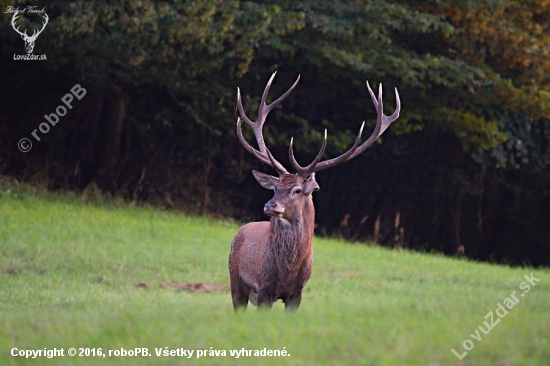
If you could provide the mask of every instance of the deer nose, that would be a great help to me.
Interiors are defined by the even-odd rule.
[[[276,201],[271,201],[270,199],[264,206],[264,213],[265,213],[270,216],[279,216],[283,214],[284,212],[284,208],[279,205]]]

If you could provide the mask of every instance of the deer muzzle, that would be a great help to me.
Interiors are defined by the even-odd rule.
[[[269,200],[264,206],[264,213],[271,217],[279,217],[279,218],[283,217],[284,212],[285,210],[283,206],[276,201],[272,200]]]

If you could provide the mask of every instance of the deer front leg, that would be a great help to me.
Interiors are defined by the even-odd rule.
[[[273,304],[273,301],[265,289],[261,289],[258,293],[256,298],[258,310],[263,309],[271,309]]]
[[[294,282],[294,285],[290,289],[289,293],[285,299],[283,299],[285,306],[285,310],[289,311],[293,311],[297,310],[301,303],[302,297],[302,291],[305,285],[308,281],[311,275],[312,271],[313,257],[312,252],[311,255],[307,257],[302,265]]]
[[[285,302],[285,310],[288,311],[293,311],[297,310],[301,303],[302,297],[302,289],[301,289],[291,295]]]

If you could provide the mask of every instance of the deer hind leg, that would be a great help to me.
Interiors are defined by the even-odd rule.
[[[235,280],[234,281],[232,277],[231,282],[231,290],[233,306],[235,311],[241,309],[246,310],[248,303],[249,298],[249,294],[251,291],[250,287],[244,283],[241,279]]]
[[[285,310],[288,311],[293,311],[297,310],[300,305],[302,298],[302,291],[301,289],[290,296],[289,297],[289,298],[284,301],[285,305]]]

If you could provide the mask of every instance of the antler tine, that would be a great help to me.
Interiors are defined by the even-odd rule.
[[[268,149],[266,147],[266,153],[268,157],[267,159],[257,150],[247,143],[243,136],[241,127],[242,123],[242,119],[239,117],[237,120],[237,134],[240,141],[243,146],[246,150],[257,158],[263,163],[269,166],[271,166],[278,171],[280,175],[288,173],[286,169],[276,160],[274,158]]]
[[[18,12],[20,11],[16,10],[12,19],[11,23],[13,28],[18,34],[23,35],[23,33],[19,30],[19,26],[17,26],[17,29],[15,23],[18,18],[20,13]],[[26,34],[26,29],[24,34],[25,36]]]
[[[42,29],[41,27],[40,31],[34,30],[37,31],[36,37],[37,36],[45,29],[45,28],[48,23],[49,19],[48,15],[45,12],[44,15],[45,21],[41,22],[43,23]],[[33,35],[34,37],[34,34]]]
[[[341,155],[335,158],[325,161],[319,163],[314,166],[310,169],[309,174],[323,170],[336,166],[348,160],[351,155],[356,151],[360,144],[362,133],[364,128],[365,122],[363,122],[359,130],[358,134],[354,143],[350,149]]]
[[[241,143],[245,148],[248,151],[265,164],[275,168],[281,175],[287,173],[286,169],[276,160],[273,157],[268,151],[264,141],[262,129],[267,116],[272,109],[286,98],[294,89],[297,85],[300,79],[299,75],[297,79],[287,92],[286,92],[275,101],[268,105],[266,104],[267,96],[273,81],[276,75],[275,71],[270,78],[263,92],[258,110],[258,117],[256,122],[252,121],[246,115],[242,104],[242,100],[239,87],[238,89],[237,102],[237,106],[240,116],[237,120],[237,134]],[[242,119],[253,129],[259,151],[246,142],[242,134]]]
[[[269,110],[265,107],[267,107],[266,100],[273,81],[276,75],[277,71],[275,71],[271,76],[267,83],[261,98],[260,103],[258,110],[257,122],[259,122],[263,125],[267,116],[267,113],[269,113]]]
[[[380,136],[383,131],[382,128],[384,120],[383,110],[382,89],[382,84],[379,84],[378,93],[378,98],[376,98],[367,80],[366,84],[377,113],[377,120],[375,128],[373,132],[369,138],[355,151],[355,156],[369,147],[373,144],[376,139]],[[357,153],[358,149],[361,151]]]
[[[390,117],[383,114],[382,84],[379,84],[378,97],[377,99],[368,82],[366,84],[377,113],[377,122],[374,130],[372,134],[363,144],[359,145],[364,123],[362,125],[354,145],[345,153],[335,158],[318,163],[307,172],[309,174],[333,167],[350,160],[359,155],[373,144],[376,140],[389,126],[392,122],[396,120],[399,116],[401,105],[399,95],[397,90],[395,87],[396,103],[396,109]]]
[[[237,107],[240,115],[242,119],[244,119],[245,122],[252,127],[254,123],[254,122],[249,119],[244,112],[244,108],[243,108],[241,96],[240,89],[241,88],[237,87]]]
[[[242,100],[239,87],[238,90],[238,97],[237,106],[240,114],[247,124],[251,126],[255,130],[253,131],[259,130],[259,137],[257,133],[255,138],[262,137],[263,142],[263,138],[261,134],[261,130],[268,114],[272,109],[283,101],[294,89],[297,85],[300,79],[300,74],[294,84],[281,96],[275,101],[268,105],[266,104],[267,96],[269,92],[270,88],[275,77],[277,72],[275,71],[270,78],[264,90],[260,103],[258,110],[258,114],[257,121],[253,121],[249,118],[246,115],[242,104]],[[265,153],[265,145],[259,146],[262,153]]]
[[[265,164],[269,165],[269,161],[267,158],[263,157],[261,153],[252,147],[245,139],[242,133],[242,121],[241,117],[237,117],[237,135],[239,139],[239,140],[245,149],[250,153],[255,156],[259,159]]]
[[[273,168],[274,168],[278,171],[280,175],[287,174],[288,174],[288,171],[274,158],[269,150],[269,149],[266,148],[266,152],[268,156]]]
[[[387,117],[386,117],[388,121],[387,120],[387,125],[384,127],[383,125],[383,131],[394,121],[399,117],[400,110],[401,108],[401,104],[399,94],[397,90],[397,88],[394,88],[396,99],[396,108],[394,112],[391,116]]]
[[[266,114],[285,99],[294,89],[297,85],[300,80],[300,76],[299,74],[294,84],[281,96],[270,104],[265,106],[265,107],[267,111]],[[270,86],[270,84],[276,73],[277,72],[275,72],[270,80],[270,82],[266,88],[267,91]],[[265,100],[263,96],[262,99],[265,105]],[[267,93],[266,91],[265,96],[266,97],[267,97]]]
[[[399,95],[397,88],[394,89],[396,98],[396,108],[394,112],[391,116],[387,116],[383,114],[382,85],[383,84],[379,84],[378,100],[375,96],[367,80],[366,84],[370,95],[377,112],[377,122],[375,129],[370,137],[346,160],[350,160],[360,154],[371,146],[376,140],[389,126],[389,125],[399,117],[401,106]]]
[[[323,143],[321,148],[319,152],[313,162],[306,167],[301,167],[297,162],[294,156],[293,149],[293,137],[291,140],[289,148],[289,155],[290,161],[294,168],[298,174],[304,176],[308,176],[311,174],[310,170],[317,165],[325,151],[327,143],[327,131],[325,128],[325,133]]]

